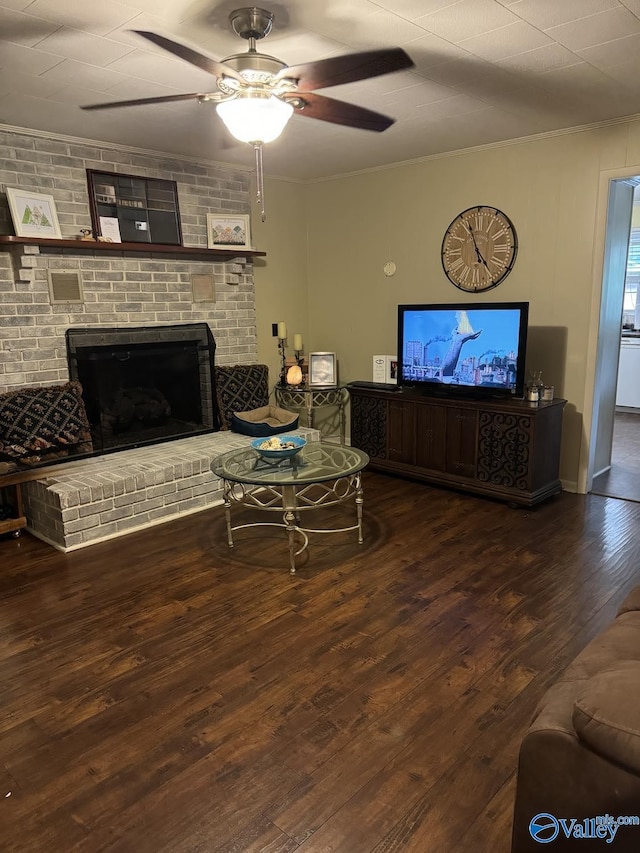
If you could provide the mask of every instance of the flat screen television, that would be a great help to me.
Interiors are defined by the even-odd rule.
[[[520,398],[524,396],[526,347],[529,302],[513,302],[509,303],[424,304],[398,305],[398,384],[423,390],[427,394],[442,396],[460,396],[477,399],[484,397],[509,397]]]

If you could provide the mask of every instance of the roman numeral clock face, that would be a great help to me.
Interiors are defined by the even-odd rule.
[[[477,206],[465,210],[454,219],[445,233],[442,245],[441,255],[444,272],[452,283],[462,290],[470,292],[480,292],[496,287],[506,277],[513,267],[517,251],[517,236],[513,225],[507,216],[499,210],[486,206]]]

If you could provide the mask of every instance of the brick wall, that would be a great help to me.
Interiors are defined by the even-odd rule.
[[[0,252],[0,391],[26,386],[54,383],[68,379],[64,333],[69,326],[124,326],[190,322],[208,322],[216,341],[217,364],[256,363],[257,354],[253,263],[220,263],[144,253],[75,254],[69,250],[42,250],[26,246]],[[0,234],[15,233],[4,192],[7,185],[53,195],[63,237],[77,238],[81,228],[91,228],[86,177],[86,168],[172,180],[177,182],[184,245],[206,247],[206,214],[210,212],[246,213],[250,212],[249,173],[206,163],[187,162],[166,156],[123,151],[117,148],[0,130]],[[50,304],[47,269],[81,270],[85,303]],[[214,274],[216,302],[192,302],[191,274]]]

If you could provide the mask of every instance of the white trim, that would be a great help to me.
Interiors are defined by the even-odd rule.
[[[562,491],[574,494],[579,493],[578,486],[576,482],[563,479],[561,479]]]

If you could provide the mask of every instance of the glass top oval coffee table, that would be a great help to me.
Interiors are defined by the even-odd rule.
[[[215,458],[211,464],[211,471],[222,479],[226,522],[229,547],[233,547],[233,531],[258,526],[280,527],[285,529],[288,537],[290,572],[296,572],[295,558],[308,547],[308,533],[333,533],[357,530],[359,544],[363,543],[362,528],[363,494],[361,472],[369,462],[369,455],[358,449],[340,444],[308,442],[296,456],[275,461],[263,458],[250,446],[229,451]],[[356,523],[347,527],[318,529],[302,527],[299,522],[301,511],[333,506],[352,499],[356,508]],[[235,504],[283,514],[281,522],[260,522],[232,525],[231,507]]]

